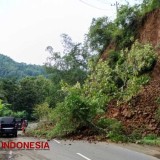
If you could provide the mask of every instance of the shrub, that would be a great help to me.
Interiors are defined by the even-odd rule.
[[[122,127],[121,122],[119,122],[119,121],[115,119],[105,118],[103,118],[103,117],[99,119],[97,123],[97,126],[102,128],[106,130],[107,134],[107,137],[111,139],[109,140],[115,141],[113,142],[117,142],[121,141],[122,142],[127,141],[127,139],[124,134],[123,132],[123,128]]]
[[[34,114],[34,118],[37,119],[42,120],[49,119],[49,115],[51,112],[51,108],[49,108],[49,104],[45,102],[46,103],[36,105],[34,109],[34,113],[32,114]]]
[[[131,142],[136,142],[136,141],[141,139],[142,137],[142,130],[141,129],[137,129],[133,131],[129,136],[128,140]]]
[[[142,85],[144,85],[148,83],[150,79],[147,73],[149,70],[153,69],[153,67],[156,61],[156,57],[155,52],[153,48],[150,44],[140,44],[137,40],[132,46],[130,52],[128,49],[121,51],[121,52],[119,56],[120,57],[116,64],[115,71],[117,75],[122,81],[122,85],[119,89],[119,92],[117,92],[117,97],[119,100],[123,100],[128,101],[135,95],[137,94],[140,89]]]
[[[76,84],[76,85],[72,87],[68,86],[65,84],[63,84],[63,89],[66,93],[67,94],[65,98],[64,102],[59,103],[55,109],[54,108],[53,112],[51,116],[51,119],[55,124],[54,130],[52,134],[62,136],[70,133],[74,131],[79,127],[84,125],[88,125],[89,113],[89,108],[81,95],[81,88],[79,83]]]
[[[156,61],[156,57],[155,52],[153,48],[150,44],[142,44],[137,41],[132,45],[132,47],[130,51],[129,51],[127,59],[128,67],[133,69],[132,70],[134,75],[146,73],[146,72],[151,70],[153,67]]]
[[[146,136],[141,140],[140,139],[140,143],[150,145],[155,145],[153,146],[157,145],[155,146],[160,146],[160,137],[156,136],[158,135],[152,134],[150,134]]]
[[[110,67],[114,69],[115,66],[119,58],[119,52],[112,50],[110,52],[109,50],[108,56],[108,60],[109,62],[108,63]]]

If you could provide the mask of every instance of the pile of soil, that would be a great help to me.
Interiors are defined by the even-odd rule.
[[[130,134],[137,131],[137,132],[143,134],[141,135],[151,134],[155,134],[160,135],[160,121],[157,120],[156,116],[158,108],[160,107],[157,101],[157,100],[160,96],[160,80],[152,80],[149,85],[143,87],[139,94],[133,98],[132,98],[130,102],[117,106],[117,102],[116,101],[112,101],[107,107],[108,107],[108,112],[106,113],[106,117],[109,118],[115,118],[122,122],[122,124],[127,134]]]

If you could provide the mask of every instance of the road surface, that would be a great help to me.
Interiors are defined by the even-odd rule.
[[[57,140],[55,139],[47,142],[47,141],[40,139],[30,138],[18,135],[18,137],[16,138],[0,138],[1,144],[6,141],[6,142],[10,141],[17,142],[32,142],[43,141],[48,143],[50,148],[49,150],[25,150],[9,149],[5,150],[1,148],[0,151],[0,160],[158,160],[158,158],[134,151],[115,144],[110,144],[102,142],[95,143],[91,143],[84,141],[73,141]]]
[[[146,146],[147,147],[137,145],[133,146],[134,145],[122,145],[114,144],[103,142],[94,143],[90,143],[86,141],[72,141],[66,140],[68,141],[54,139],[50,141],[47,141],[43,139],[39,139],[26,137],[23,135],[21,131],[20,131],[17,138],[13,138],[7,137],[0,138],[0,160],[156,160],[160,159],[160,148],[152,150],[151,148]],[[41,148],[39,150],[31,149],[18,149],[14,148],[10,149],[6,149],[5,150],[1,143],[8,142],[16,142],[14,143],[23,142],[34,142],[39,142],[41,141],[48,144],[50,149],[46,150],[45,150]],[[28,128],[34,129],[37,125],[37,123],[33,123],[28,126]],[[151,154],[149,155],[146,154]]]

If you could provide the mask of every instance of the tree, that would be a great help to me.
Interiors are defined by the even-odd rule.
[[[110,43],[112,39],[112,34],[114,29],[114,25],[113,23],[109,21],[108,17],[101,17],[96,19],[94,18],[93,17],[92,21],[91,25],[89,29],[89,33],[87,35],[87,39],[89,46],[94,54],[94,52],[95,52],[99,54],[99,53],[103,53],[103,52]]]
[[[29,114],[29,118],[31,118],[31,115],[33,111],[33,109],[36,104],[40,104],[46,101],[50,94],[51,83],[50,80],[49,80],[42,76],[37,76],[39,77],[29,77],[23,78],[20,82],[20,89],[18,93],[18,97],[19,97],[17,101],[18,101],[16,107],[17,110],[21,111],[25,110]]]
[[[118,11],[116,21],[115,19],[115,23],[117,26],[117,30],[115,36],[116,42],[119,49],[128,48],[130,48],[136,37],[137,33],[137,29],[139,24],[140,18],[138,16],[140,11],[139,10],[139,6],[137,5],[132,6],[126,5],[121,5]]]
[[[18,97],[18,95],[17,95],[19,91],[19,85],[17,79],[13,78],[7,79],[9,78],[4,78],[6,79],[2,79],[1,82],[1,89],[2,87],[1,95],[2,93],[1,97],[4,103],[6,103],[10,104],[10,110],[11,108],[14,112],[16,110],[15,107],[16,109],[16,104]]]
[[[50,57],[48,57],[48,60],[45,65],[48,72],[48,73],[52,73],[53,77],[53,82],[60,82],[60,80],[63,80],[70,84],[74,84],[78,81],[81,83],[83,83],[86,77],[87,71],[87,63],[89,55],[85,47],[80,43],[76,43],[72,42],[72,40],[68,35],[64,34],[61,35],[61,36],[63,40],[62,42],[64,49],[63,54],[62,54],[59,52],[54,52],[52,47],[50,46],[46,47],[46,50],[49,51],[50,55]]]

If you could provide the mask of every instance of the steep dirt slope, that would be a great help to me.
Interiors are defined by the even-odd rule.
[[[143,23],[140,29],[140,38],[139,38],[142,43],[144,43],[148,42],[152,44],[153,45],[155,49],[158,54],[158,55],[160,59],[160,9],[158,9],[152,12],[147,14],[143,19]],[[153,78],[155,79],[159,79],[160,77],[160,61],[158,61],[152,73]]]
[[[160,135],[160,124],[155,117],[156,117],[156,113],[159,106],[156,101],[160,96],[160,61],[158,60],[152,72],[151,75],[152,78],[150,83],[144,87],[142,89],[138,95],[132,99],[129,103],[125,104],[120,105],[122,106],[117,107],[116,105],[116,101],[111,102],[108,107],[108,112],[106,113],[106,117],[115,118],[116,118],[122,122],[122,123],[125,127],[126,132],[130,134],[130,133],[134,131],[141,132],[142,134],[155,133]],[[143,43],[149,42],[153,45],[158,55],[158,59],[160,58],[160,9],[159,9],[147,14],[144,18],[141,26],[139,32],[139,40]]]
[[[133,132],[133,131],[141,133],[145,135],[151,133],[160,134],[160,124],[157,120],[156,122],[156,113],[158,106],[157,102],[156,101],[160,94],[160,83],[156,83],[155,81],[152,81],[149,85],[144,87],[138,95],[132,99],[129,103],[120,105],[119,107],[114,107],[116,106],[116,102],[112,102],[109,106],[109,107],[108,111],[106,115],[111,118],[115,118],[121,121],[124,126],[127,133],[129,134]]]

